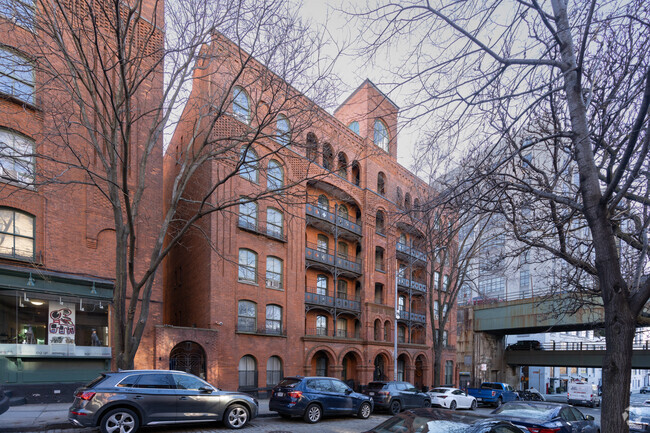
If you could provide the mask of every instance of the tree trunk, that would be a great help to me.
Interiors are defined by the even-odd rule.
[[[441,373],[441,360],[442,348],[440,344],[434,343],[433,350],[433,355],[434,359],[433,364],[433,387],[437,387],[441,385],[440,381]]]

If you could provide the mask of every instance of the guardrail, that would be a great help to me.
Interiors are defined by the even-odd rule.
[[[572,293],[569,291],[561,291],[548,288],[535,289],[537,290],[518,292],[514,292],[502,294],[498,294],[475,297],[471,299],[461,298],[458,299],[458,305],[489,305],[507,301],[530,299],[547,296],[560,295]]]
[[[549,351],[580,351],[599,350],[603,351],[606,350],[606,346],[605,342],[581,342],[559,341],[554,341],[541,344],[535,348],[532,347],[528,348],[505,349],[508,351],[517,352],[528,352]],[[645,343],[643,344],[637,344],[633,345],[633,350],[650,350],[650,343]]]
[[[362,274],[362,260],[359,258],[353,259],[350,257],[347,258],[330,254],[330,250],[326,251],[319,249],[317,245],[311,244],[307,244],[305,253],[307,259],[317,262],[332,266],[336,263],[337,267],[359,274]]]
[[[306,206],[306,214],[320,219],[326,221],[331,224],[336,225],[358,235],[362,235],[362,230],[361,226],[358,222],[352,221],[349,217],[347,218],[333,213],[317,204],[307,203]]]

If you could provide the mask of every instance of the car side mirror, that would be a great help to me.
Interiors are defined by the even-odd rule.
[[[346,395],[350,395],[353,391],[353,390],[349,388],[347,389],[346,389],[345,393]]]
[[[205,386],[201,387],[199,389],[200,392],[209,394],[213,392],[213,388]]]
[[[595,419],[594,416],[590,415],[585,415],[585,419],[589,421],[593,421]]]

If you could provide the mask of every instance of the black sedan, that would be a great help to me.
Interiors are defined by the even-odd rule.
[[[392,417],[366,433],[485,433],[521,433],[521,430],[509,422],[487,418],[476,414],[462,414],[439,409],[421,408],[406,411]]]
[[[521,428],[525,431],[551,431],[555,433],[599,433],[599,428],[594,422],[594,417],[589,415],[584,415],[576,408],[567,404],[543,402],[521,401],[515,401],[506,403],[492,412],[494,418],[510,421],[515,425]]]

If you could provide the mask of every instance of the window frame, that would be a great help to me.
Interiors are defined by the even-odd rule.
[[[257,231],[258,227],[258,215],[259,207],[257,203],[253,201],[244,201],[239,203],[238,225],[241,227],[256,231]],[[243,198],[240,200],[247,200],[247,198]]]
[[[11,222],[12,232],[4,231],[4,227],[0,227],[0,238],[4,238],[6,236],[10,236],[12,240],[11,244],[11,254],[0,253],[0,257],[18,260],[34,261],[36,245],[35,241],[36,225],[36,217],[33,215],[11,207],[0,207],[0,212],[11,212]],[[16,225],[17,215],[21,216],[31,223],[31,236],[19,233],[16,233]],[[22,239],[31,240],[31,255],[16,255],[16,239]]]
[[[283,261],[281,258],[274,256],[267,256],[266,261],[266,275],[265,273],[266,287],[269,288],[279,290],[283,290]],[[279,272],[274,269],[269,269],[269,264],[279,265]]]
[[[0,62],[0,93],[8,96],[18,101],[23,102],[31,106],[35,106],[35,66],[33,61],[25,55],[16,50],[10,48],[6,46],[0,46],[0,59],[6,59],[6,63]],[[29,91],[16,92],[16,88],[23,88],[24,86]],[[24,75],[31,75],[29,78]]]
[[[283,238],[284,234],[283,226],[284,222],[284,217],[283,212],[270,206],[267,210],[266,229],[268,235],[279,238]],[[269,217],[272,215],[277,215],[279,219],[279,222],[271,218]]]
[[[232,111],[235,118],[240,121],[248,125],[251,121],[251,108],[250,99],[248,94],[244,88],[240,86],[235,86],[233,89],[232,107]],[[240,98],[242,94],[245,99],[246,105],[242,105],[243,100]]]
[[[246,389],[257,388],[258,369],[257,364],[257,360],[251,355],[248,354],[241,357],[238,364],[238,385],[240,389]],[[241,370],[242,361],[245,361],[245,369]],[[253,361],[252,362],[253,369],[249,369],[250,364],[249,360]],[[245,380],[242,385],[242,373],[244,373]]]
[[[240,177],[249,181],[258,185],[259,181],[259,165],[258,156],[254,149],[250,145],[249,147],[243,146],[240,152],[241,164],[238,173]]]
[[[327,296],[328,294],[329,284],[329,280],[326,274],[317,274],[316,291],[317,295]],[[324,285],[320,283],[324,281]]]
[[[237,330],[239,332],[257,332],[257,305],[254,301],[243,299],[238,301]],[[253,315],[248,315],[242,314],[241,306],[247,304],[253,307]]]
[[[278,114],[276,121],[276,137],[275,141],[284,146],[289,146],[291,142],[291,135],[290,131],[291,127],[288,118],[282,114]],[[281,128],[280,125],[282,123],[286,125],[286,129]]]
[[[387,125],[380,119],[375,119],[373,130],[373,142],[376,146],[385,151],[389,153],[389,143],[390,139]],[[382,129],[377,129],[379,125]]]
[[[328,323],[327,316],[323,315],[317,315],[316,318],[316,335],[323,336],[327,336],[328,327]],[[324,322],[324,326],[322,323],[320,322]]]
[[[0,181],[12,183],[16,182],[19,183],[29,184],[33,183],[36,174],[34,152],[35,154],[35,141],[31,138],[10,128],[0,127],[0,152],[3,154],[0,157]],[[3,137],[6,137],[7,143],[2,142]]]
[[[257,284],[257,278],[258,254],[254,251],[250,249],[246,248],[240,248],[238,258],[238,282],[242,282],[252,284]],[[250,253],[254,259],[254,267],[249,264],[242,264],[242,252],[246,253]],[[253,279],[242,277],[242,266],[244,269],[244,271],[252,272],[254,277]]]
[[[267,173],[267,189],[272,191],[281,190],[284,186],[284,171],[280,162],[274,159],[268,162]],[[279,171],[279,176],[274,173],[275,171]]]
[[[283,310],[282,306],[275,304],[267,304],[265,312],[265,329],[267,334],[282,335],[283,329],[282,322],[282,318]],[[279,319],[274,316],[279,312]],[[269,316],[269,312],[271,312],[271,319]],[[273,325],[270,328],[269,325]]]
[[[16,13],[15,8],[7,13],[3,13],[1,8],[2,2],[0,2],[0,17],[3,17],[8,20],[21,27],[33,32],[34,28],[35,13],[36,13],[34,2],[33,0],[28,1],[22,0],[14,0],[9,3],[12,4],[19,4],[25,11],[29,10],[29,15]]]

